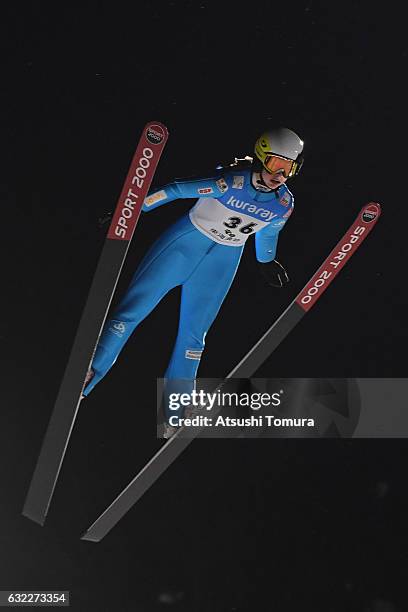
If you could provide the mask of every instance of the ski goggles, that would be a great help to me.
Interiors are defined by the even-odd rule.
[[[263,164],[265,168],[269,173],[273,174],[277,172],[282,171],[285,178],[293,177],[299,173],[303,163],[303,159],[296,161],[273,154],[270,154],[265,157]]]

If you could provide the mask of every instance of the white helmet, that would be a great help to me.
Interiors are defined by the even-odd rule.
[[[286,177],[291,177],[298,174],[303,164],[303,158],[302,154],[304,143],[296,133],[287,128],[280,127],[268,130],[261,135],[256,142],[255,147],[255,155],[260,161],[262,165],[268,172],[273,173],[281,169]]]

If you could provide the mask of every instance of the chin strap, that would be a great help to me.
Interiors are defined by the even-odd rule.
[[[261,172],[257,171],[253,171],[252,176],[252,184],[254,188],[261,191],[268,192],[274,191],[274,190],[267,186],[263,180]]]

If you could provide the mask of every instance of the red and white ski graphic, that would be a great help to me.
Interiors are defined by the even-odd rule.
[[[355,221],[323,263],[294,300],[247,354],[225,378],[250,378],[312,307],[373,229],[381,215],[381,206],[377,203],[371,202],[362,208]],[[183,437],[183,426],[159,450],[127,486],[84,533],[81,539],[98,542],[104,537],[155,482],[201,431],[200,427],[194,428],[195,434],[189,433],[189,437]],[[222,387],[222,382],[216,390]]]
[[[145,125],[118,200],[82,315],[61,385],[30,485],[23,510],[23,514],[34,521],[44,524],[79,406],[85,381],[114,293],[143,204],[168,137],[168,130],[162,123],[155,121]]]

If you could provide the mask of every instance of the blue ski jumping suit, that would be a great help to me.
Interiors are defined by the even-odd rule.
[[[104,327],[92,364],[95,375],[83,392],[88,394],[114,364],[121,350],[137,326],[155,307],[168,291],[181,284],[182,289],[178,335],[164,379],[195,379],[205,343],[205,337],[218,312],[234,278],[247,238],[255,233],[256,258],[261,262],[269,262],[275,258],[278,235],[293,210],[294,198],[285,184],[274,190],[266,190],[259,181],[259,176],[250,168],[233,168],[220,171],[210,178],[178,180],[151,192],[144,202],[143,211],[148,212],[181,198],[198,198],[196,204],[183,216],[162,234],[149,250],[138,267],[127,292]]]

